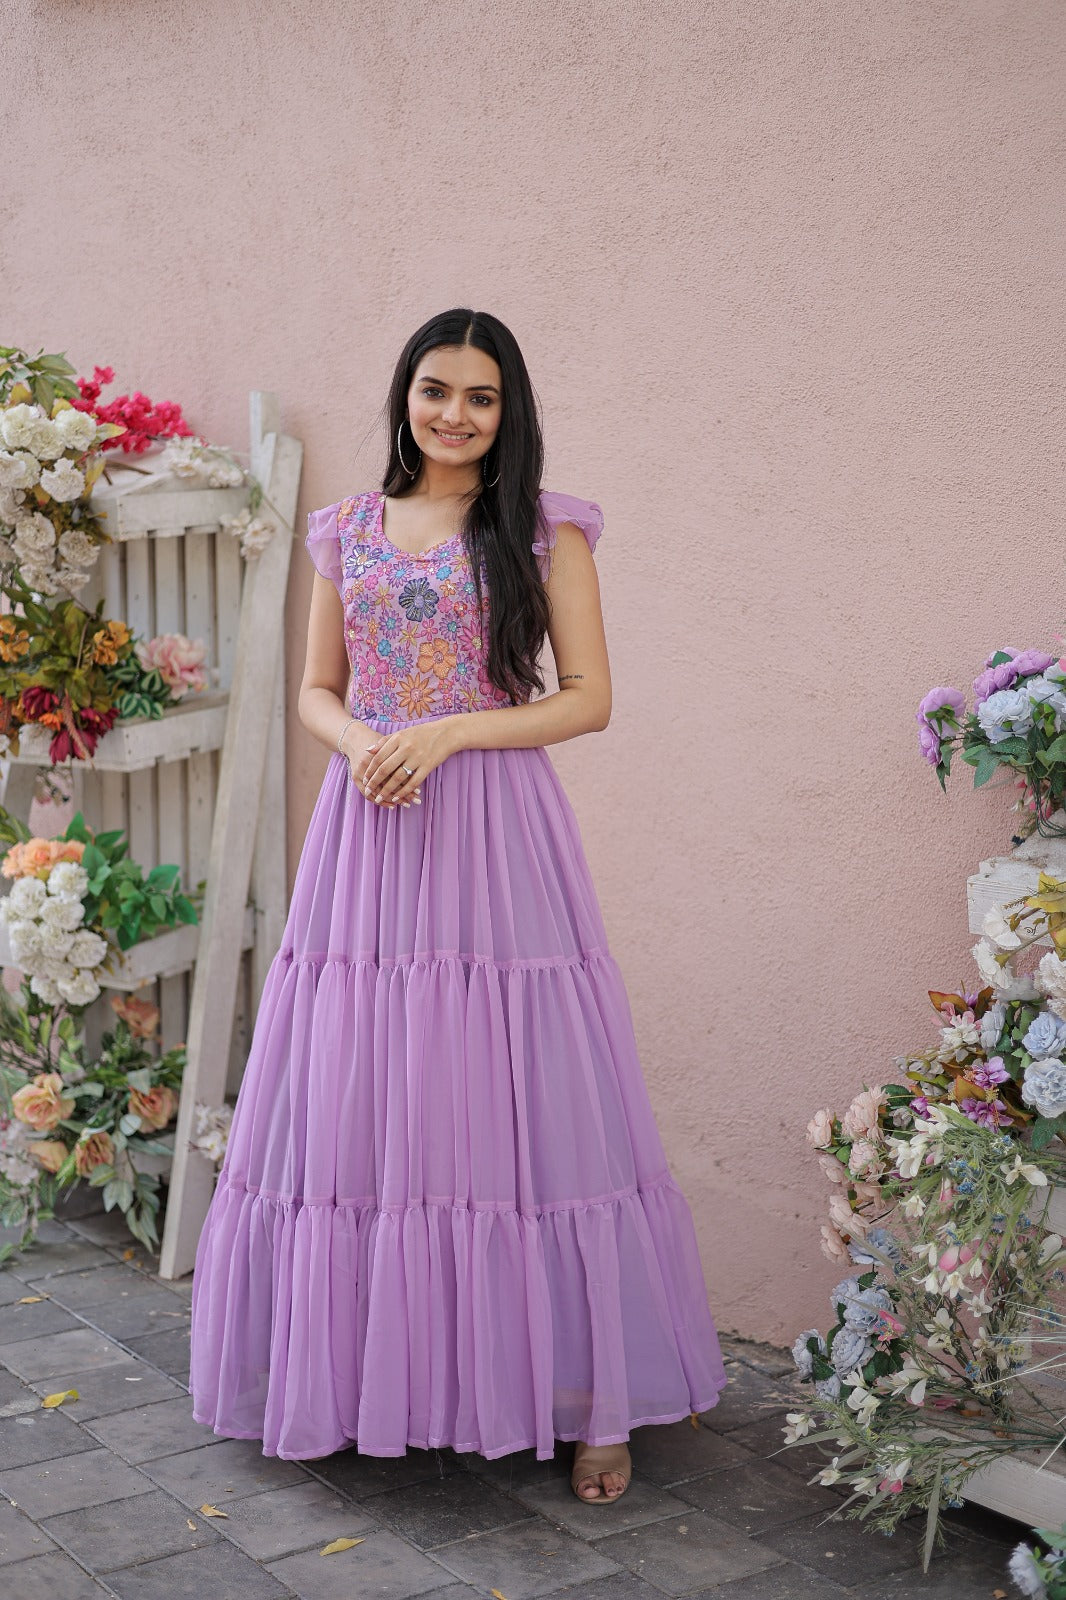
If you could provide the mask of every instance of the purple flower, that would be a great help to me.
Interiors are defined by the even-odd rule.
[[[982,1088],[991,1089],[1008,1080],[1010,1075],[1004,1067],[1001,1056],[993,1056],[976,1068],[973,1072],[973,1080]]]
[[[1047,653],[1034,649],[1027,649],[1014,657],[1012,664],[1018,677],[1022,677],[1042,673],[1055,662],[1056,657]]]
[[[1018,678],[1041,673],[1057,659],[1038,650],[1030,649],[1020,652],[1010,647],[1003,647],[987,658],[986,669],[973,682],[976,703],[981,703],[995,692],[1012,687]],[[994,667],[990,664],[996,654],[1008,654],[1010,659]]]
[[[970,1098],[960,1102],[960,1108],[967,1117],[982,1127],[996,1129],[1002,1124],[998,1113],[1008,1111],[1005,1103],[999,1100],[988,1102]],[[1010,1121],[1009,1112],[1006,1120]]]
[[[923,1117],[927,1115],[929,1111],[929,1101],[923,1094],[914,1098],[910,1102],[910,1106],[918,1115]]]
[[[923,723],[919,729],[919,743],[921,756],[934,767],[938,765],[941,759],[941,742],[940,738],[931,726]]]
[[[921,755],[932,765],[937,766],[941,759],[941,742],[947,731],[958,729],[960,715],[965,709],[965,698],[961,692],[951,687],[941,686],[933,688],[922,700],[915,717],[919,725],[919,739]]]

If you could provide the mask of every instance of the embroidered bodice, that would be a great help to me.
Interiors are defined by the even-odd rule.
[[[489,679],[486,669],[489,602],[483,568],[483,601],[479,611],[473,574],[460,533],[413,555],[393,544],[382,531],[384,495],[371,490],[309,514],[306,546],[317,570],[336,584],[343,603],[345,640],[351,671],[347,705],[354,716],[400,721],[510,705],[509,697]],[[600,505],[571,495],[545,491],[538,497],[547,533],[532,544],[542,576],[546,576],[558,523],[576,522],[593,550],[604,525]]]

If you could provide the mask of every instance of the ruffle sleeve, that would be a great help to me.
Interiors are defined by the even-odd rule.
[[[573,522],[582,530],[590,551],[594,551],[604,525],[603,509],[597,503],[559,492],[542,491],[539,497],[539,508],[548,525],[546,534],[534,542],[532,549],[537,556],[542,578],[547,578],[550,564],[550,552],[554,548],[557,526],[563,522]]]
[[[331,580],[340,592],[342,584],[342,566],[338,522],[338,517],[341,501],[329,506],[310,512],[308,516],[308,531],[305,541],[305,545],[317,571],[323,576]]]

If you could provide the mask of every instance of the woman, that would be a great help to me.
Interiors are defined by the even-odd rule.
[[[265,1454],[305,1460],[351,1445],[376,1456],[444,1445],[493,1457],[530,1447],[549,1459],[558,1439],[576,1441],[571,1486],[592,1504],[616,1499],[630,1481],[629,1430],[712,1407],[725,1381],[688,1206],[669,1172],[639,1064],[626,991],[610,952],[575,818],[544,747],[607,726],[612,694],[593,552],[603,522],[598,504],[540,490],[543,450],[531,383],[515,338],[495,317],[459,308],[429,320],[400,353],[389,397],[390,453],[382,490],[357,494],[310,514],[307,545],[316,569],[299,711],[304,725],[333,751],[303,848],[283,942],[268,974],[219,1180],[197,1250],[191,1307],[194,1417],[223,1435],[262,1438]],[[537,659],[548,635],[560,687],[547,695]]]

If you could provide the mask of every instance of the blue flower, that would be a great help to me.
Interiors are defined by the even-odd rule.
[[[392,648],[392,644],[389,639],[385,638],[379,640],[376,648],[379,656],[384,658],[390,655]]]
[[[409,581],[400,592],[399,603],[409,620],[420,621],[432,617],[437,609],[440,596],[430,585],[427,579],[421,577]]]
[[[1039,1013],[1032,1022],[1022,1041],[1024,1049],[1034,1058],[1044,1058],[1061,1056],[1066,1045],[1066,1022],[1052,1013],[1044,1011]]]

